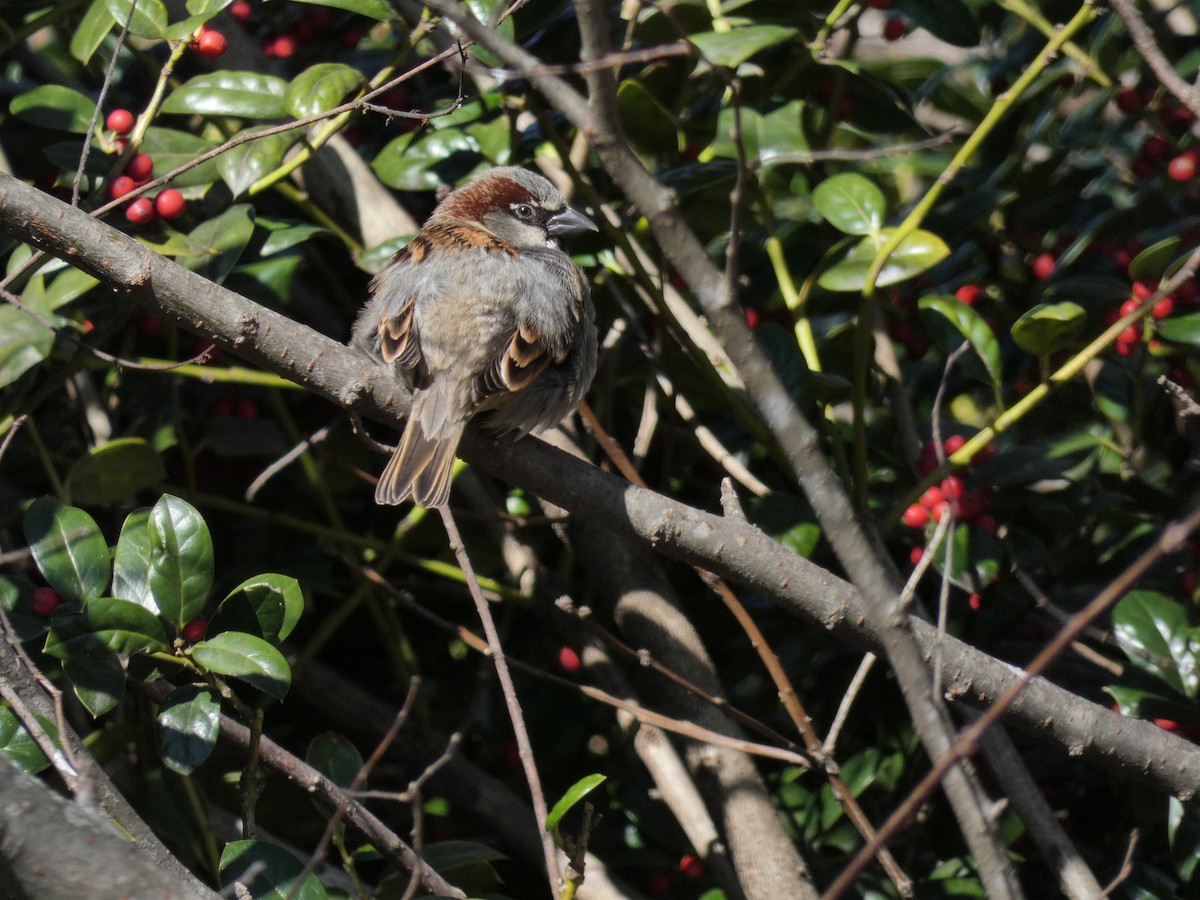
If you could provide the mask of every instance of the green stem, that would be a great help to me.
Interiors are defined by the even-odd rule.
[[[1035,7],[1024,0],[996,0],[998,6],[1021,18],[1048,38],[1052,38],[1055,33],[1055,26]],[[1113,82],[1103,71],[1093,58],[1072,41],[1067,41],[1063,47],[1063,52],[1086,70],[1088,76],[1101,86],[1107,89],[1113,86]]]
[[[203,855],[206,864],[211,874],[215,879],[219,877],[220,864],[220,853],[215,836],[208,824],[209,818],[190,775],[183,775],[181,779],[188,804],[200,833],[200,839],[203,849]]]
[[[811,322],[807,314],[808,283],[803,290],[798,292],[787,265],[782,244],[778,237],[773,234],[766,241],[765,247],[787,308],[792,312],[795,320],[794,330],[799,348],[810,371],[821,372],[821,366]]]

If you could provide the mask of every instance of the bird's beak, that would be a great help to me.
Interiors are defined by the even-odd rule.
[[[598,226],[591,220],[576,210],[568,206],[551,216],[547,222],[547,229],[550,235],[556,237],[564,237],[590,231],[599,231]]]

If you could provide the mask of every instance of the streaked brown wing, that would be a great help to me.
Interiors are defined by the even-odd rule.
[[[421,358],[421,351],[414,316],[415,304],[410,296],[396,314],[382,316],[377,325],[380,342],[379,346],[381,357],[385,363],[397,365],[405,369],[416,368]]]

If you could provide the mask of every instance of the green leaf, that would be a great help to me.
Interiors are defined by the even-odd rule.
[[[915,277],[931,268],[950,254],[949,248],[941,238],[931,232],[916,230],[905,238],[888,259],[876,282],[877,286],[884,287]],[[862,290],[879,247],[895,232],[895,228],[882,228],[877,237],[868,236],[858,242],[818,278],[820,286],[830,291],[855,292]]]
[[[361,72],[349,66],[338,63],[319,63],[304,70],[288,85],[284,98],[287,111],[296,118],[305,118],[333,108],[341,104],[347,95],[357,90],[365,81]]]
[[[0,706],[0,751],[29,774],[36,774],[47,768],[50,764],[32,736],[10,708]],[[56,736],[56,730],[48,728],[48,732]],[[43,722],[44,726],[51,724]]]
[[[258,629],[266,640],[274,643],[284,640],[289,636],[304,610],[304,597],[298,581],[291,577],[278,574],[264,574],[248,579],[229,593],[214,616],[214,626],[220,623],[222,631]]]
[[[571,786],[555,804],[548,814],[545,825],[548,830],[554,831],[565,814],[585,797],[606,780],[606,775],[594,773],[584,777]]]
[[[842,173],[822,181],[812,193],[813,202],[819,213],[831,224],[846,234],[857,235],[877,234],[882,227],[886,214],[886,200],[883,192],[875,184],[865,177],[856,173]]]
[[[125,687],[125,673],[117,654],[109,653],[101,656],[71,657],[62,661],[63,672],[71,682],[77,697],[87,710],[96,718],[113,710],[120,702]]]
[[[94,287],[99,284],[99,280],[75,268],[68,268],[54,278],[46,290],[44,298],[45,305],[51,309],[57,309],[84,295]]]
[[[166,650],[166,638],[161,621],[156,615],[131,601],[113,598],[94,598],[85,605],[82,612],[56,616],[43,652],[64,660],[102,659],[114,653],[130,655],[147,648],[158,651]]]
[[[109,12],[118,24],[123,25],[129,19],[129,32],[139,37],[154,39],[164,39],[169,18],[166,8],[162,0],[137,0],[136,8],[133,7],[133,0],[108,0]],[[130,8],[134,8],[132,19],[130,20]]]
[[[183,239],[186,249],[176,254],[176,259],[179,263],[213,281],[220,283],[236,265],[253,234],[253,207],[247,204],[238,204],[229,208],[217,216],[201,223]]]
[[[1133,665],[1156,676],[1177,691],[1192,699],[1196,699],[1200,673],[1195,636],[1189,625],[1186,611],[1180,604],[1161,594],[1151,591],[1131,591],[1114,607],[1112,615],[1114,637]]]
[[[153,599],[165,618],[178,630],[201,612],[208,598],[213,582],[213,545],[209,531],[199,512],[184,500],[166,493],[155,505],[149,514],[148,527],[150,542],[150,565],[148,581]]]
[[[102,595],[107,588],[111,572],[108,547],[95,521],[83,510],[65,505],[53,498],[44,497],[37,500],[27,509],[24,519],[24,531],[37,565],[49,584],[65,598],[82,602]]]
[[[677,118],[656,96],[635,79],[624,79],[619,86],[617,98],[620,117],[630,140],[638,150],[648,153],[668,153],[677,150],[679,141]]]
[[[156,740],[165,765],[170,769],[181,774],[190,774],[209,757],[216,744],[220,727],[220,707],[218,699],[210,689],[194,685],[186,685],[173,691],[163,703],[156,718]]]
[[[379,153],[371,163],[372,168],[383,183],[396,189],[414,191],[435,190],[445,182],[435,169],[445,164],[458,154],[467,154],[473,157],[480,152],[479,144],[471,135],[452,129],[431,132],[414,142],[413,135],[403,135],[389,142]]]
[[[1185,315],[1175,316],[1158,323],[1156,327],[1156,333],[1158,337],[1175,342],[1200,347],[1200,312]]]
[[[1029,310],[1014,323],[1011,330],[1012,336],[1019,347],[1034,355],[1043,356],[1071,346],[1077,342],[1086,322],[1086,312],[1080,305],[1069,301],[1051,304],[1041,304]]]
[[[34,639],[46,631],[46,623],[40,618],[34,615],[31,608],[32,596],[35,586],[27,580],[17,577],[0,575],[0,607],[6,615],[16,637],[21,643]]]
[[[341,9],[381,21],[390,21],[396,19],[396,14],[386,0],[294,0],[296,2]]]
[[[141,150],[154,158],[156,171],[166,173],[187,164],[217,146],[215,142],[179,130],[152,126],[147,131]],[[217,160],[210,159],[174,177],[171,182],[172,186],[179,188],[209,185],[218,179]]]
[[[510,41],[514,40],[514,17],[510,15],[501,21],[493,25],[494,17],[497,12],[504,13],[510,5],[502,0],[464,0],[464,5],[468,7],[476,18],[480,21],[488,24],[490,29],[499,36]],[[504,65],[503,61],[477,43],[472,51],[485,65],[493,67],[500,67]]]
[[[919,309],[930,320],[938,317],[951,325],[959,335],[968,342],[983,364],[987,378],[993,387],[1000,388],[1003,378],[1000,346],[987,321],[972,307],[949,295],[927,295],[919,300]],[[951,352],[956,348],[952,346],[943,348]]]
[[[10,103],[10,112],[20,119],[45,128],[79,134],[86,134],[90,120],[97,110],[93,100],[80,92],[60,85],[43,85],[15,97]]]
[[[116,23],[108,8],[106,0],[94,0],[72,33],[69,48],[72,57],[83,64],[87,64]]]
[[[331,233],[328,229],[297,220],[285,220],[269,219],[258,216],[255,221],[256,227],[267,233],[259,252],[259,257],[269,257],[303,243],[316,235]]]
[[[6,387],[48,357],[54,345],[54,332],[40,324],[25,313],[10,305],[5,304],[0,307],[0,388]]]
[[[166,477],[165,468],[159,455],[143,438],[121,438],[92,449],[74,464],[68,474],[66,484],[68,494],[74,502],[92,505],[107,505],[131,496],[141,490],[158,486]]]
[[[296,883],[305,870],[305,863],[282,847],[265,841],[243,840],[227,843],[222,852],[219,871],[222,883],[228,886],[238,882],[244,884],[253,900],[326,900],[328,894],[315,875],[309,874],[300,884]]]
[[[363,760],[357,749],[349,740],[333,732],[327,732],[316,736],[310,743],[305,754],[305,761],[343,789],[349,787],[363,767]]]
[[[150,575],[152,552],[149,525],[150,508],[140,508],[129,514],[123,524],[114,555],[114,567],[112,593],[114,597],[131,601],[157,615],[161,613],[154,599],[150,586]]]
[[[897,0],[896,8],[914,24],[927,30],[945,42],[960,47],[976,47],[981,41],[980,29],[969,7],[961,0]]]
[[[773,538],[803,558],[810,558],[820,540],[821,532],[807,503],[796,495],[779,492],[772,492],[756,500],[749,511],[751,521]]]
[[[280,701],[289,691],[291,675],[289,665],[281,653],[265,641],[252,635],[238,632],[226,632],[206,641],[195,644],[191,649],[191,655],[194,660],[214,673],[240,679]]]
[[[426,846],[423,856],[426,862],[440,874],[446,875],[457,870],[473,868],[481,864],[488,864],[492,862],[505,860],[509,858],[496,849],[477,842],[462,840],[449,840]]]
[[[197,16],[205,16],[210,17],[214,16],[231,4],[234,0],[187,0],[185,7],[190,15]]]
[[[235,197],[239,196],[260,179],[280,166],[289,148],[298,138],[298,132],[271,135],[241,144],[222,154],[216,162],[221,176]],[[247,130],[253,133],[258,128]]]
[[[722,32],[709,32],[694,34],[689,38],[708,61],[716,65],[734,68],[761,50],[791,41],[798,35],[797,29],[767,24],[745,26]]]
[[[260,119],[282,118],[287,114],[283,98],[287,90],[287,83],[278,77],[252,72],[221,71],[194,77],[175,90],[163,104],[163,113],[192,114]]]
[[[1170,237],[1157,242],[1139,252],[1130,263],[1128,271],[1131,280],[1153,282],[1162,279],[1169,269],[1171,263],[1181,244],[1181,239],[1177,237]]]

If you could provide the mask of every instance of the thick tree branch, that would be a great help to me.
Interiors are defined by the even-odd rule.
[[[407,397],[384,369],[352,349],[211,283],[151,251],[129,237],[8,176],[0,175],[0,229],[41,247],[118,288],[127,288],[192,330],[201,330],[235,353],[337,402],[348,402],[392,425],[407,407]],[[706,513],[646,489],[641,489],[531,438],[517,442],[493,439],[471,430],[462,446],[463,457],[477,468],[533,492],[579,516],[635,538],[667,556],[701,566],[732,581],[754,588],[773,602],[841,639],[873,651],[881,650],[882,638],[866,615],[866,605],[852,585],[791,552],[744,520]],[[1005,720],[1104,769],[1147,787],[1191,800],[1200,790],[1200,748],[1145,721],[1129,719],[1038,677],[1017,697]],[[1017,679],[1014,668],[948,635],[940,637],[942,681],[947,696],[984,708]],[[931,627],[920,620],[909,620],[921,654],[928,659],[935,638]],[[242,335],[241,321],[259,325]]]

